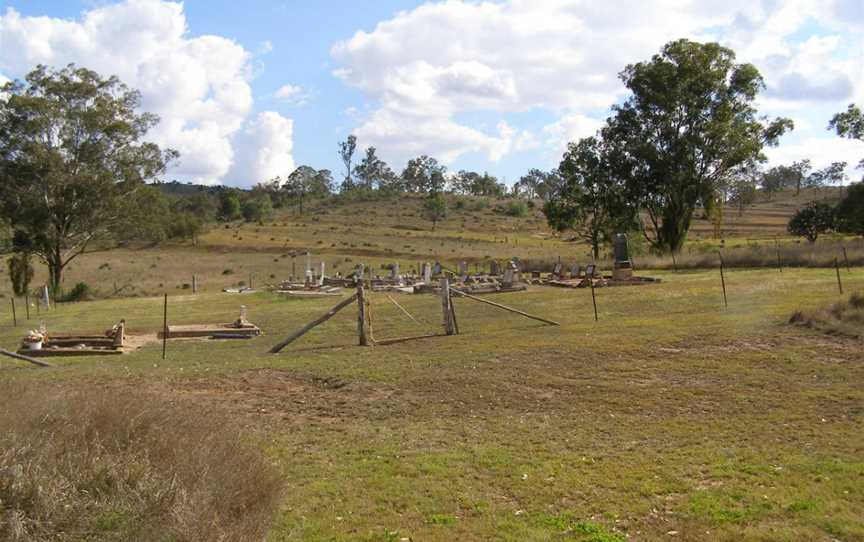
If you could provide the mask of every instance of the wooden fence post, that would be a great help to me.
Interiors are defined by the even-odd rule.
[[[593,279],[593,275],[586,278],[589,282],[591,291],[592,299],[594,314],[595,322],[599,321],[595,292],[594,284]]]
[[[362,279],[357,284],[358,318],[358,324],[359,346],[370,346],[369,333],[369,323],[367,302]]]
[[[166,357],[167,344],[168,332],[169,332],[167,320],[168,296],[166,292],[164,295],[163,314],[163,338],[162,359],[164,360]]]
[[[454,335],[456,332],[453,317],[453,312],[451,308],[451,298],[449,280],[448,278],[441,278],[440,283],[443,323],[444,330],[446,335]]]
[[[10,297],[11,302],[13,319],[13,326],[17,327],[17,318],[15,305],[15,301],[14,297]]]
[[[835,257],[834,261],[835,267],[836,276],[838,288],[841,295],[843,294],[843,291],[841,279],[839,268],[839,263],[837,258]]]
[[[776,243],[775,246],[777,261],[777,265],[780,272],[781,274],[783,270],[780,252],[779,243]]]
[[[720,267],[721,283],[723,294],[724,302],[724,306],[728,309],[728,303],[725,283],[724,268],[724,264],[722,255],[718,250],[718,256],[720,260]]]
[[[286,346],[306,333],[315,327],[330,319],[341,310],[352,303],[358,298],[356,293],[349,298],[342,301],[332,308],[325,314],[308,324],[282,341],[273,346],[269,351],[271,353],[278,353]]]
[[[192,292],[193,294],[197,293],[197,276],[193,274],[192,277]]]
[[[30,310],[29,297],[29,293],[25,293],[25,301],[26,317],[29,322],[30,319]]]
[[[851,272],[851,269],[848,257],[847,251],[845,246],[841,248],[844,256],[845,265],[847,269],[847,272]]]

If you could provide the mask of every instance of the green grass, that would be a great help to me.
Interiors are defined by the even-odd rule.
[[[335,299],[284,300],[268,293],[172,295],[168,305],[172,324],[232,320],[243,303],[266,334],[252,341],[171,341],[165,362],[157,343],[123,357],[62,359],[53,370],[31,369],[11,360],[0,360],[1,377],[21,381],[124,386],[228,409],[248,430],[259,433],[286,478],[287,492],[268,540],[624,540],[668,540],[672,530],[682,539],[745,540],[864,540],[864,473],[862,420],[864,369],[861,342],[785,324],[792,312],[838,301],[833,269],[728,270],[729,308],[724,308],[716,271],[657,272],[661,285],[596,290],[601,321],[594,323],[589,291],[545,288],[495,296],[496,301],[561,321],[562,327],[547,326],[467,300],[455,300],[462,335],[372,348],[356,347],[356,313],[350,308],[275,356],[264,354],[270,345],[335,304]],[[120,318],[126,318],[131,332],[155,331],[161,324],[161,299],[145,297],[69,304],[43,316],[50,331],[101,331]],[[398,337],[427,331],[406,318],[381,294],[372,294],[373,327],[376,338]],[[399,296],[398,302],[433,325],[440,320],[440,304],[433,296]],[[857,267],[843,274],[845,291],[864,291],[864,273]],[[0,344],[13,348],[26,327],[11,328],[7,317],[0,333]],[[123,518],[105,517],[106,526]]]

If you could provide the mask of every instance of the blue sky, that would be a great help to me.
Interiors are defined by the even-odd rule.
[[[510,2],[346,2],[189,0],[181,4],[165,0],[81,1],[0,0],[0,77],[17,78],[38,62],[59,66],[71,61],[119,77],[142,90],[145,106],[164,120],[151,137],[161,144],[180,149],[183,158],[170,174],[178,179],[248,186],[305,164],[340,172],[335,143],[356,132],[361,146],[375,145],[382,157],[399,170],[407,159],[425,152],[445,162],[450,169],[486,170],[511,183],[531,167],[553,168],[567,141],[593,134],[607,114],[609,105],[625,96],[616,75],[627,63],[647,59],[669,40],[681,37],[722,42],[761,70],[769,87],[759,105],[767,115],[793,117],[798,129],[768,154],[773,164],[808,157],[818,166],[841,159],[856,164],[864,155],[864,145],[835,137],[824,129],[830,116],[852,101],[864,102],[864,2],[853,0],[744,1],[673,3],[662,0],[595,2],[556,0],[514,0]]]

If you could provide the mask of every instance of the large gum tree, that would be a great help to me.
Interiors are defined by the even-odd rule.
[[[57,71],[41,65],[27,75],[24,81],[9,82],[0,88],[0,214],[9,221],[15,233],[15,248],[39,256],[48,265],[50,286],[55,292],[59,289],[64,268],[96,240],[110,233],[129,211],[122,203],[148,181],[160,175],[177,153],[140,140],[159,121],[155,115],[139,112],[140,94],[121,83],[116,77],[104,78],[90,70],[70,65]]]
[[[758,117],[754,102],[764,83],[759,71],[751,64],[736,64],[734,52],[715,43],[700,43],[682,39],[669,43],[649,61],[627,66],[619,76],[631,93],[623,103],[613,107],[613,114],[601,134],[610,146],[609,159],[615,174],[624,185],[628,196],[641,210],[645,237],[657,252],[679,252],[684,242],[696,208],[716,198],[717,191],[740,172],[763,160],[762,147],[776,144],[780,136],[792,127],[791,120],[780,118],[771,121]]]

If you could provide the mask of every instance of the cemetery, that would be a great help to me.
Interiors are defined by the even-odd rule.
[[[156,0],[89,1],[78,19],[69,7],[15,0],[0,16],[0,395],[0,539],[16,541],[512,541],[864,541],[864,220],[864,183],[856,182],[864,141],[864,116],[855,87],[860,33],[849,23],[849,5],[722,7],[683,2],[660,9],[516,1],[342,4],[337,25],[330,10],[224,3],[214,10],[202,3]]]

